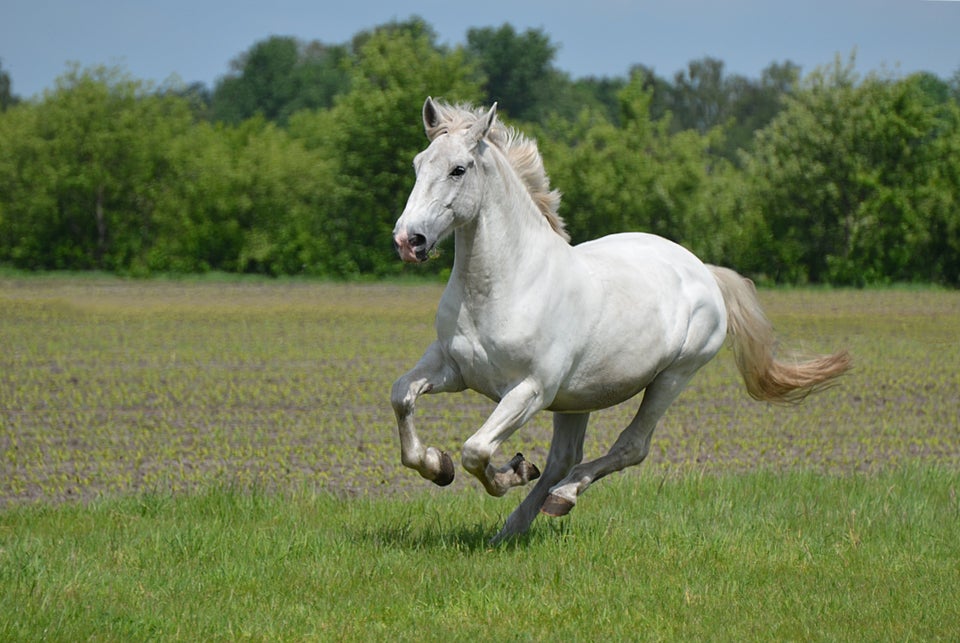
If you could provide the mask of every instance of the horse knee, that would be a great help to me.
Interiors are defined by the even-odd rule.
[[[408,393],[408,387],[404,386],[403,377],[394,383],[391,390],[391,404],[394,410],[398,415],[403,414],[408,414],[412,406]]]
[[[431,386],[412,381],[407,377],[400,377],[393,385],[391,391],[391,404],[395,412],[398,417],[405,417],[413,413],[418,397],[424,393],[429,392]]]
[[[463,444],[461,456],[462,467],[467,471],[478,477],[483,476],[492,454],[487,444],[472,437]]]

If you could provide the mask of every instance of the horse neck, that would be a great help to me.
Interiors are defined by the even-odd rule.
[[[493,150],[494,170],[486,178],[479,216],[456,231],[454,270],[451,278],[459,280],[464,287],[464,292],[486,299],[495,291],[503,293],[509,291],[511,285],[543,273],[544,262],[556,260],[569,246],[551,227],[539,211],[522,182],[499,152]]]

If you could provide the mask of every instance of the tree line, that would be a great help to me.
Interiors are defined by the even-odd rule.
[[[125,274],[219,271],[344,277],[397,275],[401,270],[442,271],[450,266],[451,248],[425,267],[403,268],[392,251],[390,231],[414,182],[411,160],[425,145],[418,112],[426,95],[483,104],[499,101],[504,120],[538,139],[552,183],[564,193],[561,210],[575,243],[625,229],[651,231],[686,245],[706,261],[730,266],[765,282],[853,285],[914,281],[960,285],[960,70],[949,80],[926,74],[857,73],[852,56],[804,74],[793,62],[773,63],[756,80],[726,73],[721,60],[697,59],[668,80],[639,65],[623,78],[573,78],[553,66],[556,47],[542,30],[517,31],[511,27],[471,29],[460,46],[442,46],[430,25],[417,17],[359,33],[339,46],[275,36],[252,45],[214,86],[150,86],[115,68],[70,68],[41,99],[21,100],[13,94],[8,73],[0,68],[0,264],[23,269],[105,270]]]

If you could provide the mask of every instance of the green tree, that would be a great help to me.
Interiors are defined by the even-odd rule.
[[[155,92],[162,97],[168,97],[172,96],[182,98],[188,103],[196,119],[209,120],[211,115],[212,92],[204,83],[196,82],[185,85],[179,82],[175,82],[171,84],[164,84]]]
[[[218,270],[275,274],[311,273],[327,275],[336,256],[326,237],[321,199],[334,188],[334,176],[329,163],[261,116],[234,126],[194,121],[188,101],[172,94],[159,95],[114,69],[73,69],[41,103],[19,105],[0,116],[0,144],[7,153],[0,155],[0,260],[22,268],[100,269],[137,274]]]
[[[565,76],[552,66],[557,49],[543,30],[529,29],[520,35],[509,23],[497,28],[488,27],[470,29],[467,34],[467,53],[476,62],[484,77],[485,103],[499,102],[504,112],[513,118],[530,122],[542,121],[553,109],[562,93],[559,86],[566,83]]]
[[[19,98],[12,93],[12,81],[7,71],[2,68],[2,60],[0,60],[0,113],[19,102]]]
[[[753,189],[752,204],[762,214],[766,229],[759,231],[758,244],[767,247],[768,260],[763,270],[779,281],[805,281],[856,284],[918,279],[957,282],[957,234],[960,118],[955,104],[931,97],[928,79],[921,75],[894,80],[871,76],[862,81],[854,74],[852,61],[810,74],[803,88],[787,100],[787,106],[758,137],[756,146],[745,167]]]
[[[294,113],[302,109],[326,108],[332,105],[335,96],[347,90],[348,81],[346,64],[349,54],[346,46],[328,46],[316,41],[306,44],[292,37],[274,36],[255,44],[245,53],[232,62],[232,73],[219,80],[213,92],[211,109],[214,119],[235,124],[259,114],[268,120],[283,123]]]
[[[4,232],[0,256],[15,265],[30,268],[123,269],[151,240],[154,208],[172,168],[164,152],[167,139],[190,128],[190,109],[182,99],[150,95],[146,87],[115,69],[99,68],[85,71],[75,67],[57,81],[57,87],[38,104],[27,103],[8,111],[0,122],[0,147],[5,150],[0,163],[0,193]]]
[[[742,83],[738,76],[732,79],[725,76],[723,61],[709,57],[688,62],[686,70],[676,73],[671,91],[670,110],[675,120],[674,125],[681,129],[694,129],[702,134],[723,123],[732,115],[734,86]]]
[[[958,104],[960,104],[960,66],[949,79],[948,84],[952,98]]]
[[[676,132],[691,129],[704,134],[718,126],[726,129],[722,147],[714,151],[731,160],[738,160],[738,150],[748,150],[752,144],[754,133],[770,122],[783,106],[783,98],[795,89],[800,77],[800,68],[792,62],[774,63],[765,68],[759,81],[725,73],[723,60],[707,57],[689,62],[686,70],[676,73],[672,84],[657,78],[650,70],[640,69],[645,77],[645,85],[654,91],[651,112],[657,119],[668,112],[672,117],[672,131]]]
[[[619,94],[620,114],[617,127],[597,111],[584,111],[578,120],[570,125],[561,141],[547,141],[543,144],[554,185],[564,194],[561,210],[572,238],[577,242],[616,232],[647,231],[682,242],[696,241],[705,230],[696,217],[700,213],[699,202],[708,178],[707,151],[711,139],[693,131],[670,134],[670,117],[654,120],[649,116],[652,93],[644,88],[644,76],[637,74]]]
[[[332,189],[334,176],[327,163],[315,153],[311,153],[281,129],[258,116],[235,126],[201,123],[169,143],[169,154],[178,169],[155,213],[156,240],[143,260],[142,271],[200,272],[214,269],[235,272],[254,272],[268,274],[328,274],[333,257],[323,225],[322,196]]]
[[[618,95],[628,83],[627,79],[616,77],[588,77],[578,79],[572,82],[566,93],[569,95],[568,101],[573,106],[566,110],[554,112],[569,120],[575,120],[577,116],[584,108],[599,110],[606,119],[616,124],[619,123],[620,108]]]
[[[730,117],[725,127],[725,144],[722,152],[726,158],[737,161],[740,150],[749,150],[752,146],[755,133],[771,122],[784,106],[784,99],[797,89],[800,77],[800,67],[789,61],[782,63],[772,63],[763,70],[759,82],[737,76],[732,80]]]
[[[480,95],[476,70],[468,63],[462,50],[449,51],[437,45],[429,31],[420,29],[397,29],[395,22],[362,38],[351,72],[351,91],[337,99],[336,106],[327,112],[302,112],[290,120],[290,132],[310,150],[317,150],[335,169],[339,184],[324,196],[325,234],[342,259],[337,269],[340,274],[392,274],[401,270],[391,243],[391,231],[413,185],[412,159],[426,144],[420,118],[421,107],[426,96],[432,95],[452,101],[476,101]]]

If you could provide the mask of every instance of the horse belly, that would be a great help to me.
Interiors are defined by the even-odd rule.
[[[670,362],[673,357],[656,350],[636,350],[645,345],[639,341],[629,346],[621,346],[620,350],[602,351],[586,356],[570,373],[558,390],[550,409],[554,411],[591,411],[609,407],[625,401],[637,395],[655,378],[665,364]]]
[[[626,401],[640,393],[649,383],[632,381],[621,383],[602,383],[595,387],[570,390],[560,390],[548,410],[558,412],[589,412],[611,407]]]

